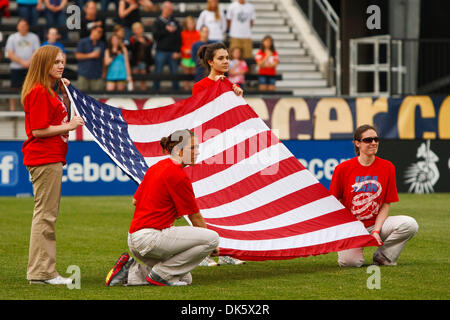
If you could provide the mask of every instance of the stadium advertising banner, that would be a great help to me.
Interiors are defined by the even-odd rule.
[[[380,156],[391,161],[396,166],[397,188],[399,192],[406,192],[419,194],[437,192],[450,192],[450,140],[403,140],[395,141],[391,140],[381,141],[379,152]]]
[[[379,155],[393,162],[396,168],[398,192],[424,193],[429,192],[450,192],[450,140],[406,140],[402,141],[384,140],[380,144]],[[136,191],[137,185],[122,172],[95,142],[70,142],[66,165],[63,172],[62,195],[132,195]],[[354,156],[352,141],[348,140],[322,141],[309,141],[292,140],[283,142],[292,154],[328,189],[335,166]],[[23,155],[21,151],[22,142],[0,142],[0,196],[32,196],[32,187],[28,171],[22,163]]]
[[[354,129],[361,124],[375,124],[380,130],[380,136],[385,139],[450,139],[450,96],[407,96],[400,98],[375,98],[371,97],[349,98],[326,97],[306,99],[297,97],[287,98],[261,98],[245,97],[246,101],[265,122],[270,128],[278,130],[278,135],[281,140],[310,140],[351,139]],[[182,99],[181,98],[157,97],[146,99],[137,99],[113,97],[109,99],[98,99],[102,102],[117,107],[133,110],[145,109],[168,105]],[[83,140],[83,133],[79,132],[76,139]]]
[[[283,140],[308,140],[351,139],[355,128],[362,124],[375,124],[380,130],[380,136],[385,139],[450,139],[450,96],[435,97],[425,96],[408,96],[401,98],[329,98],[313,99],[293,98],[263,99],[247,98],[248,103],[266,123],[270,128],[279,130],[279,137]]]
[[[62,191],[62,195],[133,195],[137,188],[137,184],[128,177],[120,168],[115,165],[101,148],[94,142],[69,142],[69,150],[66,159],[68,164],[63,167]],[[28,196],[32,195],[32,186],[28,171],[23,164],[22,142],[0,142],[0,196]]]

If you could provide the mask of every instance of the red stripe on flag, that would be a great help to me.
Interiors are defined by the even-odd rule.
[[[222,85],[216,85],[189,98],[184,100],[178,101],[173,104],[156,108],[143,110],[130,110],[122,109],[122,116],[127,123],[131,125],[143,125],[164,123],[183,116],[203,107],[206,104],[212,101],[224,93],[232,90],[232,85],[228,80],[224,80]]]
[[[251,261],[278,260],[291,259],[301,257],[305,257],[313,255],[325,254],[331,252],[336,252],[352,248],[356,248],[370,246],[378,246],[376,241],[371,235],[364,235],[362,236],[357,236],[325,243],[319,245],[309,246],[297,248],[277,250],[253,251],[245,251],[227,248],[220,248],[220,255],[228,255],[239,259]]]
[[[253,136],[201,162],[192,167],[186,167],[184,170],[193,183],[227,169],[243,160],[248,158],[257,153],[280,142],[278,138],[269,130]]]
[[[240,231],[225,229],[209,225],[208,228],[217,232],[221,237],[229,239],[248,240],[258,240],[279,239],[312,232],[350,222],[354,222],[354,216],[345,209],[341,209],[324,215],[294,224],[286,226],[265,230]]]
[[[261,221],[281,214],[328,196],[330,195],[328,190],[319,183],[318,183],[296,191],[283,197],[277,199],[271,202],[248,211],[232,216],[220,218],[203,218],[207,222],[205,223],[226,226],[236,226]]]
[[[249,119],[258,117],[256,113],[247,105],[241,105],[243,106],[238,106],[206,122],[199,126],[192,129],[199,139],[199,143],[206,141],[223,132]],[[163,155],[161,146],[159,141],[155,141],[151,142],[134,142],[134,144],[143,157],[155,157]]]
[[[258,172],[217,192],[197,198],[197,203],[200,209],[212,208],[236,200],[262,188],[263,187],[288,176],[294,173],[305,169],[295,157],[290,157],[268,167],[267,168],[267,172],[273,172],[272,169],[278,168],[278,174],[264,175]]]

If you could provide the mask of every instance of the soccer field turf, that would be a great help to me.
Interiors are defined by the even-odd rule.
[[[2,237],[0,249],[0,299],[174,299],[237,300],[241,299],[256,300],[339,299],[449,299],[449,256],[450,194],[436,194],[422,195],[400,194],[400,202],[391,206],[390,215],[406,214],[414,217],[419,225],[419,232],[405,247],[397,267],[380,267],[380,289],[369,289],[367,284],[373,274],[368,272],[368,265],[361,268],[343,268],[337,267],[337,253],[279,261],[250,262],[241,266],[199,267],[193,270],[193,285],[185,287],[104,287],[105,276],[121,253],[127,251],[127,232],[133,213],[130,197],[62,197],[57,226],[57,270],[63,276],[70,276],[66,271],[70,265],[79,266],[81,277],[81,289],[70,289],[64,286],[30,285],[26,279],[29,238],[33,205],[33,198],[22,198],[0,197],[0,233]],[[370,263],[375,247],[365,248],[366,263]]]

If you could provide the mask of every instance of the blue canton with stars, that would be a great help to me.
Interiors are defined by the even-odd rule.
[[[77,112],[83,119],[86,127],[101,147],[118,166],[131,178],[139,184],[143,179],[148,167],[143,157],[135,147],[128,134],[128,126],[122,116],[121,109],[104,104],[86,95],[79,91],[71,84],[68,89],[73,99]]]

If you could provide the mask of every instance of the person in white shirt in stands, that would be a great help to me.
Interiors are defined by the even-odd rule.
[[[197,21],[196,26],[196,30],[200,31],[203,25],[207,26],[209,30],[209,41],[224,41],[224,34],[227,28],[225,14],[220,9],[218,0],[208,0],[206,5],[206,9],[201,12]]]
[[[29,31],[29,24],[26,19],[20,18],[17,24],[17,32],[10,35],[7,40],[5,48],[6,57],[10,59],[11,85],[12,92],[17,92],[21,89],[27,73],[33,53],[40,48],[40,41],[37,35]],[[15,111],[18,102],[17,98],[10,98],[9,102],[10,106],[10,111]]]
[[[253,57],[252,50],[253,47],[252,42],[252,29],[255,18],[255,10],[253,5],[244,0],[238,0],[229,5],[226,16],[230,39],[230,48],[241,48],[243,55],[241,56],[245,59],[249,59]]]

